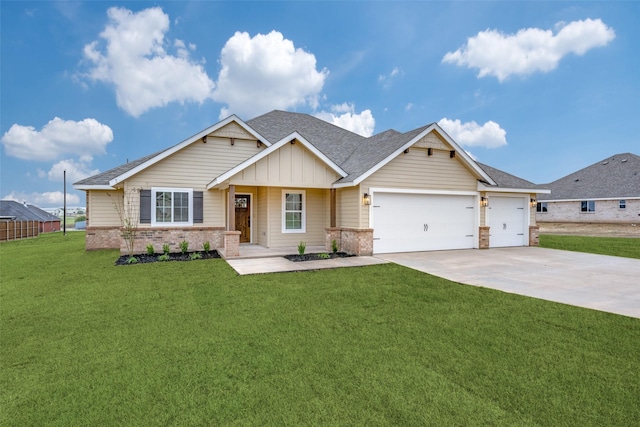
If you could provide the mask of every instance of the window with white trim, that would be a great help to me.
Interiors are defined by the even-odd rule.
[[[622,210],[626,209],[626,200],[622,199],[623,200],[619,200],[619,209]]]
[[[581,212],[586,213],[591,213],[595,212],[595,201],[590,200],[592,201],[581,201]]]
[[[306,233],[306,194],[304,190],[283,190],[282,193],[283,212],[282,217],[282,233]]]
[[[184,188],[151,188],[151,195],[152,206],[151,213],[151,224],[157,226],[169,226],[174,225],[181,226],[193,224],[193,190]]]
[[[536,212],[541,213],[545,213],[548,211],[547,208],[547,202],[538,202],[536,206]]]

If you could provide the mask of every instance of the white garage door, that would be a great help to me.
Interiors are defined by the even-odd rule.
[[[377,193],[373,195],[372,213],[373,217],[374,253],[383,253],[473,248],[475,241],[475,219],[477,212],[473,196],[413,194],[395,193]]]
[[[527,236],[525,233],[526,215],[528,214],[527,205],[527,199],[520,197],[489,197],[488,218],[487,217],[490,235],[489,244],[490,247],[524,246],[527,245]]]

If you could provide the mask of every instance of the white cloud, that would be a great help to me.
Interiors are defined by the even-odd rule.
[[[221,52],[220,61],[221,67],[213,97],[217,101],[228,105],[221,110],[220,119],[232,114],[237,114],[244,118],[250,118],[274,109],[288,109],[299,106],[307,105],[315,109],[318,103],[318,97],[322,89],[325,79],[329,73],[326,69],[316,71],[316,59],[314,55],[294,46],[292,41],[284,38],[280,32],[273,31],[265,35],[261,34],[251,37],[245,32],[236,32],[226,43]]]
[[[399,75],[401,75],[401,71],[398,67],[394,67],[391,72],[387,75],[379,75],[378,80],[378,82],[382,84],[384,88],[388,88],[391,84],[394,79]]]
[[[26,194],[28,193],[16,192],[15,191],[1,198],[4,200],[13,200],[22,203],[26,201],[28,203],[40,207],[56,207],[64,205],[64,193],[60,191],[37,193],[37,192]],[[80,199],[78,195],[71,193],[67,193],[66,201],[68,205],[80,205]]]
[[[405,111],[410,111],[414,106],[414,104],[410,102],[411,103],[406,104],[405,109]]]
[[[458,119],[454,120],[443,118],[437,123],[447,134],[452,137],[455,142],[463,146],[472,147],[496,148],[507,145],[506,136],[506,131],[500,127],[500,125],[492,121],[488,121],[481,126],[474,121],[463,123]]]
[[[54,164],[47,174],[49,180],[62,182],[64,179],[64,172],[66,169],[66,174],[67,182],[72,183],[96,174],[100,172],[98,169],[90,170],[90,162],[85,159],[81,159],[79,162],[72,159],[66,159]]]
[[[592,48],[606,45],[616,37],[613,29],[607,26],[599,19],[585,19],[566,24],[562,22],[556,24],[556,34],[551,30],[544,30],[537,28],[530,28],[519,30],[516,34],[506,35],[496,30],[487,30],[479,32],[476,36],[468,38],[466,45],[453,52],[449,52],[443,57],[442,62],[453,63],[460,66],[479,69],[478,77],[495,76],[501,82],[512,75],[519,75],[526,76],[536,72],[548,72],[556,68],[563,57],[571,53],[582,55]]]
[[[169,28],[169,17],[158,7],[146,9],[136,13],[124,8],[112,7],[108,11],[109,22],[100,36],[106,43],[106,48],[101,48],[99,40],[84,46],[84,57],[92,66],[86,76],[92,80],[113,84],[115,88],[117,105],[136,118],[151,108],[164,106],[172,102],[203,102],[211,97],[215,84],[207,75],[202,65],[189,59],[189,52],[184,41],[176,40],[173,47],[177,49],[177,56],[168,55],[165,49],[165,34]],[[189,49],[193,50],[194,45],[189,44]]]
[[[375,127],[375,120],[370,110],[368,109],[356,114],[355,111],[355,107],[353,104],[343,103],[331,107],[331,112],[320,112],[315,114],[316,117],[340,127],[363,136],[368,137],[372,135]]]
[[[81,121],[65,120],[55,117],[38,132],[34,127],[15,124],[4,134],[0,141],[4,146],[7,155],[26,160],[35,160],[44,161],[53,160],[67,154],[73,154],[90,159],[93,155],[106,153],[106,145],[113,140],[113,133],[110,127],[100,123],[91,117]]]

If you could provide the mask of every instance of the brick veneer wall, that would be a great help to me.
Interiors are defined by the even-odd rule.
[[[217,249],[222,248],[224,244],[223,234],[225,230],[224,227],[194,227],[184,228],[164,227],[162,228],[156,227],[138,229],[134,245],[134,253],[145,253],[147,244],[152,244],[156,253],[162,253],[163,244],[169,244],[170,252],[180,252],[180,242],[187,241],[189,245],[189,251],[196,251],[203,250],[203,245],[205,241],[209,241],[211,249]],[[122,237],[119,246],[121,254],[125,255],[128,251],[125,239]]]
[[[540,227],[536,225],[537,226],[530,226],[529,229],[529,246],[539,246],[539,229]]]
[[[111,249],[119,249],[122,241],[120,226],[110,226],[94,227],[86,226],[85,245],[86,250]]]
[[[331,251],[331,244],[334,239],[338,244],[339,250],[352,255],[372,255],[373,251],[373,229],[365,229],[343,228],[338,227],[334,228],[327,228],[326,233],[325,244],[328,251]]]
[[[488,249],[490,246],[490,227],[488,226],[480,226],[479,229],[479,249]]]
[[[540,212],[536,213],[536,222],[578,222],[594,223],[598,222],[603,223],[640,223],[640,199],[626,199],[626,209],[619,209],[619,200],[595,200],[595,212],[580,212],[581,201],[561,202],[555,202],[551,201],[547,202],[547,212]]]

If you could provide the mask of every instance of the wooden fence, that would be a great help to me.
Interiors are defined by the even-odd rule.
[[[32,237],[37,237],[39,234],[39,221],[31,220],[26,221],[0,221],[0,241],[14,240]]]

